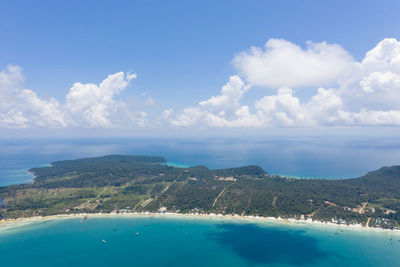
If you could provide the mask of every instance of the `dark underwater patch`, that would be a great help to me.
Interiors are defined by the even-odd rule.
[[[265,228],[252,224],[222,224],[218,226],[218,231],[207,234],[209,238],[230,249],[238,256],[252,263],[259,264],[291,264],[295,265],[312,264],[323,258],[328,257],[328,254],[320,250],[317,245],[318,240],[312,237],[304,235],[304,231],[292,230],[286,230],[275,228]]]

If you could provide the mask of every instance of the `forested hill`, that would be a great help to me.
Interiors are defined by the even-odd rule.
[[[136,176],[153,171],[156,171],[157,167],[164,167],[160,164],[167,161],[161,157],[137,156],[111,155],[101,157],[59,161],[53,162],[50,167],[33,168],[29,171],[35,174],[34,184],[39,185],[45,183],[49,185],[51,184],[55,187],[60,186],[56,183],[66,179],[57,179],[63,177],[68,176],[72,187],[76,186],[80,187],[85,185],[98,186],[102,183],[110,185],[114,184],[118,181],[123,182],[129,181],[130,179],[129,175],[136,175]]]
[[[340,180],[302,179],[287,178],[268,174],[259,166],[248,166],[235,168],[211,170],[204,166],[197,166],[186,168],[179,168],[167,165],[165,159],[160,157],[111,155],[102,157],[53,162],[50,167],[36,168],[31,170],[36,176],[32,183],[0,188],[0,216],[10,218],[37,215],[84,212],[109,212],[158,211],[211,213],[270,216],[290,218],[306,218],[344,223],[361,223],[365,225],[387,228],[399,228],[400,216],[400,166],[387,167],[368,173],[360,178]]]

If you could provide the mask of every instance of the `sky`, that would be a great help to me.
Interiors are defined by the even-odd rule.
[[[329,132],[333,129],[341,129],[344,133],[374,131],[384,134],[397,133],[400,125],[400,32],[399,1],[150,1],[1,1],[0,6],[0,136],[55,134],[94,135],[141,135],[233,133],[262,134],[266,132],[297,131],[316,131]]]

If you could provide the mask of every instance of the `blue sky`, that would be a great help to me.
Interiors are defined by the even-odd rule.
[[[389,46],[396,52],[400,29],[400,2],[396,1],[67,1],[1,1],[0,10],[0,70],[11,75],[6,69],[10,65],[20,67],[18,71],[23,77],[19,90],[28,89],[34,92],[39,100],[23,100],[28,102],[54,99],[64,117],[67,96],[74,82],[100,84],[108,75],[120,72],[138,74],[135,79],[130,79],[125,87],[111,96],[117,102],[121,102],[132,114],[124,115],[126,119],[113,123],[111,112],[121,112],[121,106],[107,109],[106,116],[109,124],[78,122],[71,116],[65,119],[65,124],[47,123],[47,116],[39,126],[34,121],[46,116],[36,106],[30,110],[21,109],[22,103],[3,105],[3,114],[20,114],[22,123],[12,124],[10,118],[3,116],[3,128],[78,128],[118,128],[131,118],[138,121],[139,111],[146,114],[145,122],[139,124],[140,129],[155,125],[159,128],[177,127],[258,128],[326,126],[393,126],[398,124],[397,114],[392,112],[379,123],[366,122],[359,113],[364,109],[377,112],[398,111],[397,107],[383,99],[379,105],[371,103],[370,97],[362,100],[367,104],[356,110],[351,110],[347,107],[340,110],[359,114],[322,123],[313,117],[311,123],[290,118],[293,122],[278,122],[264,114],[262,122],[246,123],[230,123],[239,109],[248,105],[249,112],[254,115],[259,111],[254,102],[265,96],[281,94],[295,96],[304,106],[315,95],[319,87],[340,91],[344,85],[339,81],[343,75],[332,75],[339,80],[319,83],[290,83],[291,92],[282,90],[276,93],[282,87],[289,87],[284,83],[255,82],[244,63],[234,65],[238,55],[247,51],[250,58],[249,48],[253,46],[263,49],[267,40],[282,39],[307,51],[307,40],[316,43],[325,42],[329,45],[338,44],[353,60],[351,64],[361,63],[366,53],[386,38],[395,38]],[[233,100],[225,107],[211,107],[205,112],[199,103],[218,95],[223,85],[229,83],[231,76],[238,76],[243,82],[239,105]],[[195,116],[183,113],[185,108],[202,109],[196,122],[188,124],[185,118]],[[354,106],[342,95],[358,93],[347,89],[346,93],[340,93],[340,97],[347,106]],[[210,112],[225,121],[208,123]],[[396,74],[397,64],[391,69],[379,70],[383,75],[388,72]],[[395,81],[385,92],[396,87],[397,76],[389,80]],[[172,109],[171,114],[160,119],[164,111]],[[276,100],[265,99],[264,106]],[[390,56],[394,59],[399,57],[393,52]],[[38,112],[38,116],[30,116],[31,112]],[[327,51],[317,49],[321,55]],[[274,114],[283,113],[276,109]],[[248,84],[252,89],[244,89]],[[284,61],[285,66],[292,63]]]

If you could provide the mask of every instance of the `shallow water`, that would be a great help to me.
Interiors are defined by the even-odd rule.
[[[6,230],[0,230],[0,244],[1,266],[207,266],[400,266],[400,259],[397,254],[400,249],[400,234],[388,232],[377,232],[365,230],[351,230],[340,228],[325,228],[305,225],[270,223],[266,222],[258,223],[243,220],[229,219],[142,217],[91,217],[80,225],[80,218],[58,219],[34,223]]]
[[[359,177],[367,172],[381,167],[400,164],[400,138],[375,138],[371,137],[359,138],[338,138],[326,137],[322,138],[288,137],[277,138],[253,139],[167,139],[141,138],[131,139],[127,138],[111,139],[50,139],[12,140],[0,139],[0,186],[30,181],[32,177],[25,172],[32,167],[43,166],[57,160],[72,159],[110,154],[123,154],[164,156],[169,162],[183,166],[205,165],[210,168],[227,168],[255,164],[264,168],[268,173],[302,177],[339,178]]]

